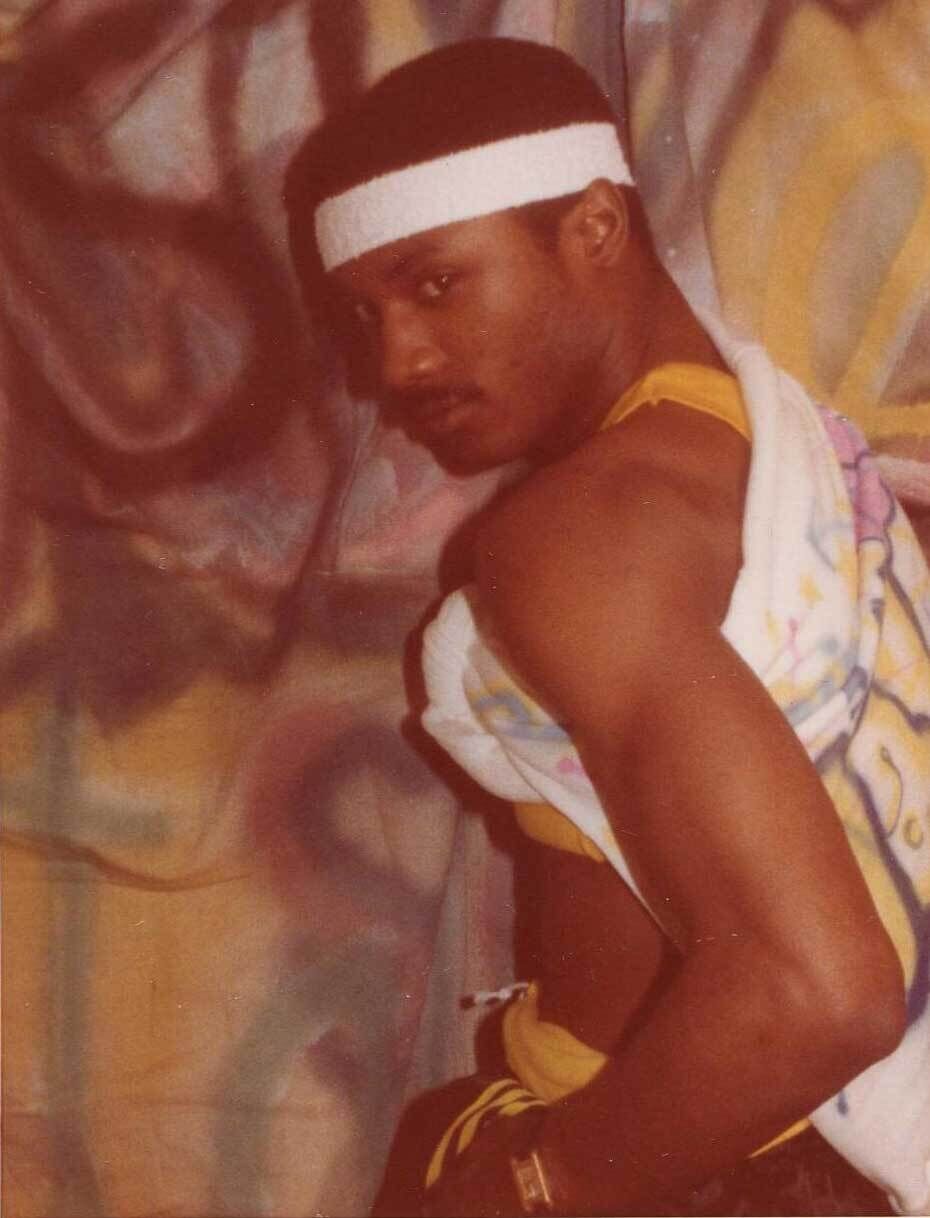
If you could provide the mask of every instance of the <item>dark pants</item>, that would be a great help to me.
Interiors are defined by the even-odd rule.
[[[722,1218],[745,1216],[789,1218],[831,1216],[890,1215],[894,1214],[883,1192],[853,1169],[812,1127],[766,1153],[743,1162],[695,1190],[672,1209],[662,1212],[689,1218]],[[421,1096],[408,1106],[398,1127],[382,1184],[372,1212],[374,1218],[412,1218],[422,1211],[425,1171],[440,1138],[453,1119],[495,1079],[481,1075],[460,1079]],[[480,1151],[480,1132],[473,1145]]]

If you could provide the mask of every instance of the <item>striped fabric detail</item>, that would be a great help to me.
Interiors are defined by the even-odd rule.
[[[455,1159],[465,1151],[474,1139],[479,1129],[486,1119],[498,1116],[515,1116],[534,1107],[546,1107],[543,1101],[513,1078],[503,1078],[492,1083],[467,1107],[454,1119],[441,1138],[430,1161],[425,1178],[426,1188],[431,1187],[441,1176],[448,1159]]]

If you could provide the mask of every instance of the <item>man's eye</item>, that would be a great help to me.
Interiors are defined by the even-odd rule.
[[[422,279],[417,286],[418,295],[423,299],[429,301],[437,300],[446,294],[455,282],[456,276],[449,272],[441,272]]]

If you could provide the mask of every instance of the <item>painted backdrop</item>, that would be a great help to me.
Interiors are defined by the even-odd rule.
[[[917,0],[680,1],[518,0],[1,0],[0,5],[0,778],[3,822],[3,1202],[5,1218],[252,1218],[365,1213],[400,1104],[415,1089],[468,1069],[473,1022],[458,1006],[462,993],[511,978],[507,853],[488,843],[481,799],[428,750],[417,729],[416,630],[457,567],[444,547],[493,485],[448,478],[344,390],[336,355],[303,316],[288,257],[278,190],[291,151],[323,114],[376,75],[429,46],[477,33],[522,34],[571,49],[628,109],[633,156],[663,256],[693,299],[764,339],[788,368],[864,425],[921,523],[930,504],[930,101],[930,11]]]

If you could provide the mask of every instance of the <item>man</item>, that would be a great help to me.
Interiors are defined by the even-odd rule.
[[[929,1112],[926,1080],[903,1084],[927,1058],[927,951],[914,879],[895,834],[902,815],[925,814],[930,792],[926,575],[914,539],[847,424],[820,412],[754,348],[728,344],[738,381],[711,340],[657,259],[604,96],[567,56],[533,44],[490,39],[448,47],[397,69],[308,145],[289,175],[288,203],[293,251],[311,297],[322,273],[343,317],[361,329],[387,409],[450,468],[465,473],[523,460],[528,475],[494,504],[477,536],[473,587],[450,598],[426,637],[427,727],[491,791],[516,801],[540,932],[534,983],[506,1009],[503,1038],[512,1078],[466,1088],[459,1117],[433,1129],[426,1212],[447,1214],[764,1212],[751,1181],[810,1169],[828,1200],[782,1194],[769,1213],[891,1213],[882,1196],[806,1123],[807,1116],[911,1213],[926,1202]],[[879,1146],[898,1113],[907,1126]]]

